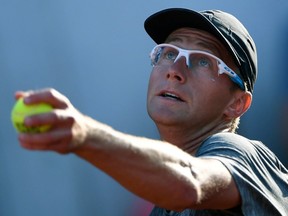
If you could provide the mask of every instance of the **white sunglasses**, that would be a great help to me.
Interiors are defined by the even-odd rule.
[[[210,70],[217,67],[218,71],[218,75],[223,74],[228,75],[231,80],[235,83],[243,90],[245,90],[245,86],[244,83],[238,75],[231,69],[219,58],[207,52],[198,50],[186,50],[170,44],[159,44],[153,48],[150,54],[151,62],[153,66],[160,65],[158,66],[167,65],[171,65],[176,62],[179,58],[183,56],[186,60],[186,64],[188,68],[193,68],[197,67],[203,70]]]

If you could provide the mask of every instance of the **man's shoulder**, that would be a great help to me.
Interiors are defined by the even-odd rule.
[[[259,141],[251,140],[241,135],[233,133],[227,132],[220,132],[222,133],[217,133],[213,135],[212,135],[202,142],[201,148],[205,148],[210,147],[210,148],[215,147],[219,147],[217,148],[223,147],[221,148],[226,147],[226,148],[231,147],[232,149],[232,147],[240,149],[252,148],[251,147],[256,144],[260,144],[260,142]]]
[[[261,142],[256,140],[252,140],[248,138],[238,134],[227,132],[222,132],[213,135],[206,139],[199,148],[195,156],[220,156],[229,157],[233,156],[238,158],[254,158],[259,154],[259,150],[274,157],[273,153]]]
[[[248,138],[241,135],[229,132],[221,132],[212,135],[205,140],[204,143],[207,142],[219,142],[236,143],[234,142],[240,143],[238,142],[250,143],[253,141],[249,139]]]

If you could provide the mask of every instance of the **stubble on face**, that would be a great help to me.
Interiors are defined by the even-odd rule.
[[[227,86],[232,85],[230,79],[225,75],[220,75],[209,80],[199,79],[191,76],[186,83],[181,84],[175,80],[167,80],[164,74],[168,72],[159,67],[154,67],[150,77],[147,100],[148,113],[157,125],[163,125],[183,127],[187,126],[200,127],[205,124],[218,118],[225,106],[228,99]],[[172,33],[167,39],[166,43],[170,43],[184,49],[200,50],[208,52],[220,58],[225,61],[227,53],[228,53],[223,45],[212,35],[206,32],[200,30],[183,28],[185,29],[179,29]],[[186,99],[183,101],[171,100],[159,96],[159,92],[164,89],[179,93],[179,96]],[[173,70],[183,70],[184,67],[180,66],[177,68],[173,68]],[[221,81],[221,85],[216,83]],[[233,61],[230,56],[230,61]]]

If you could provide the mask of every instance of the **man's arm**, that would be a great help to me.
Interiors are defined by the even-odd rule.
[[[72,106],[68,99],[53,90],[45,90],[45,91],[25,93],[17,93],[16,97],[25,96],[25,100],[29,103],[46,102],[52,104],[55,108],[54,112],[37,116],[29,117],[24,122],[29,125],[51,124],[52,128],[50,132],[39,134],[19,134],[19,141],[23,147],[32,150],[46,150],[55,151],[61,153],[68,153],[72,152],[89,162],[109,175],[131,192],[161,207],[172,210],[181,210],[187,208],[194,208],[225,209],[234,207],[240,203],[240,198],[239,193],[230,173],[222,163],[213,159],[207,159],[195,158],[173,145],[165,142],[133,136],[116,131],[110,127],[81,114]]]
[[[121,133],[110,128],[101,127],[97,126],[91,134],[91,139],[84,148],[79,148],[75,153],[111,176],[126,188],[132,192],[157,205],[172,210],[179,210],[187,208],[197,208],[226,209],[234,207],[240,203],[240,199],[239,194],[231,175],[225,166],[219,161],[212,159],[202,159],[193,157],[175,146],[168,143],[129,135]],[[98,133],[103,135],[100,141],[98,136],[93,139],[93,135]]]

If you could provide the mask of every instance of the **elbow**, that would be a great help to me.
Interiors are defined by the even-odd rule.
[[[166,209],[175,211],[179,212],[184,210],[188,208],[195,209],[201,204],[201,200],[202,194],[200,187],[196,184],[191,185],[191,184],[184,186],[183,187],[183,183],[181,188],[174,186],[176,185],[171,186],[175,188],[175,192],[170,194],[170,198],[166,199],[159,200],[158,205],[159,206]],[[178,184],[180,183],[175,183]]]
[[[183,190],[179,198],[180,201],[178,206],[174,206],[174,211],[183,211],[183,210],[188,208],[197,209],[197,205],[198,207],[201,203],[202,199],[202,191],[199,185],[200,184],[193,184],[193,186],[190,185],[189,187]]]

